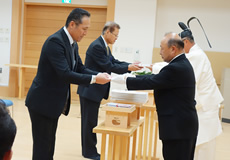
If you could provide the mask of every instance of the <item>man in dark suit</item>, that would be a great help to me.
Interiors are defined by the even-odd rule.
[[[164,61],[170,63],[160,70],[159,74],[155,74],[142,76],[137,76],[136,78],[128,77],[126,80],[127,89],[132,90],[145,90],[154,89],[154,96],[157,109],[158,118],[159,124],[159,136],[162,141],[163,145],[163,154],[164,160],[193,160],[194,152],[196,141],[198,129],[198,120],[196,111],[195,106],[195,102],[194,98],[195,94],[195,78],[193,69],[191,65],[183,52],[184,44],[178,35],[174,33],[167,33],[161,42],[161,49],[160,53]]]
[[[97,139],[96,138],[96,134],[92,132],[93,128],[97,126],[98,118],[98,111],[101,102],[103,98],[108,99],[110,87],[110,83],[106,83],[108,84],[100,85],[95,84],[91,85],[80,85],[77,92],[80,96],[81,112],[81,124],[82,134],[81,132],[82,140],[82,155],[85,157],[90,157],[93,155],[99,155],[96,148]],[[110,44],[114,44],[118,37],[120,27],[117,23],[113,22],[107,22],[104,27],[102,31],[102,35],[97,38],[96,40],[91,43],[86,53],[85,66],[95,71],[102,72],[107,72],[109,75],[112,72],[119,74],[121,74],[132,71],[140,70],[142,68],[136,63],[131,64],[126,62],[122,62],[114,58],[108,46]]]
[[[70,101],[71,97],[70,93],[70,84],[83,84],[88,85],[93,83],[104,84],[110,81],[110,76],[106,73],[99,73],[88,69],[84,66],[78,53],[78,47],[76,42],[79,42],[86,34],[90,25],[90,13],[85,10],[76,7],[69,15],[66,21],[66,25],[47,39],[43,45],[40,57],[37,73],[28,92],[26,99],[26,105],[28,108],[32,125],[33,145],[33,160],[53,160],[54,149],[55,145],[55,136],[59,117],[62,113],[66,115],[68,114],[70,107]]]

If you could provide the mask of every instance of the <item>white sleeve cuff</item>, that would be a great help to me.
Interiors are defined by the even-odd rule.
[[[97,76],[93,75],[92,76],[90,83],[91,84],[96,83],[96,77]]]

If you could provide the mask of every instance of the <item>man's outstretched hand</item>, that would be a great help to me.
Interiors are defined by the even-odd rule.
[[[96,82],[94,83],[101,84],[105,84],[111,81],[111,76],[107,73],[98,73],[96,76]]]

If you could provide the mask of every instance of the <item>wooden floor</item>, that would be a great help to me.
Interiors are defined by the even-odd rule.
[[[57,133],[56,142],[56,146],[54,158],[56,160],[82,160],[86,159],[81,156],[81,139],[80,135],[81,131],[80,124],[80,111],[79,104],[76,102],[72,104],[69,116],[60,116],[59,123]],[[24,99],[20,100],[16,98],[10,98],[0,97],[0,98],[11,99],[14,104],[13,108],[14,109],[10,108],[11,113],[16,123],[17,127],[17,133],[13,148],[13,160],[30,160],[32,156],[32,144],[31,125],[27,109],[24,104]],[[230,150],[230,123],[222,123],[223,129],[223,133],[218,137],[217,141],[216,156],[216,160],[229,160]],[[163,160],[161,153],[161,143],[159,140],[157,151],[157,156],[162,160]],[[99,123],[103,121],[105,117],[104,112],[100,110],[99,115]],[[99,133],[98,138],[98,151],[100,152],[101,135]]]

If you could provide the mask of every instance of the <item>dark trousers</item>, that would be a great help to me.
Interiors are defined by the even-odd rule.
[[[196,143],[196,138],[192,139],[170,140],[162,140],[163,146],[163,154],[164,160],[193,160],[194,156],[194,152]]]
[[[85,157],[90,157],[98,155],[96,146],[97,142],[97,138],[95,133],[93,133],[93,128],[97,126],[98,122],[98,112],[100,104],[100,102],[91,101],[91,100],[84,98],[80,96],[81,115],[81,132],[82,150],[82,155]]]
[[[29,108],[29,112],[32,125],[33,146],[33,153],[32,160],[53,160],[53,158],[55,147],[55,140],[58,118],[54,119],[49,118],[37,113],[30,109]]]

